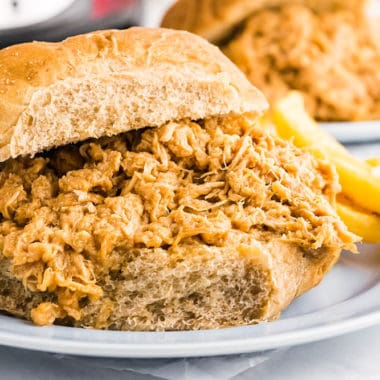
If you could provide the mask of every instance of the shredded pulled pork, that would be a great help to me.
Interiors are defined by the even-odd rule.
[[[339,11],[316,14],[306,6],[296,5],[289,5],[280,8],[258,12],[251,16],[238,34],[225,46],[224,51],[246,74],[253,84],[260,88],[273,103],[292,88],[303,92],[310,113],[318,120],[363,120],[380,118],[380,45],[368,19],[359,12],[349,11]]]
[[[99,299],[103,295],[98,280],[117,268],[128,253],[160,248],[170,251],[174,247],[187,247],[202,244],[221,247],[233,244],[233,236],[252,236],[263,241],[274,238],[292,242],[305,249],[305,254],[316,255],[326,249],[341,247],[352,248],[352,238],[332,208],[339,187],[332,169],[326,164],[284,142],[269,136],[247,119],[226,117],[198,122],[187,121],[171,122],[159,128],[130,132],[115,137],[89,141],[57,149],[33,158],[20,158],[3,162],[0,172],[0,248],[4,255],[11,259],[14,275],[32,292],[49,292],[55,295],[55,303],[44,302],[33,310],[31,316],[36,324],[52,324],[56,318],[70,317],[80,321],[82,303]]]

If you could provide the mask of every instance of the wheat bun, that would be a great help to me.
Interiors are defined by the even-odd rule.
[[[105,290],[104,298],[116,300],[107,321],[99,321],[99,316],[108,305],[101,299],[86,306],[82,311],[82,321],[72,321],[68,324],[79,327],[108,328],[116,330],[146,331],[211,329],[232,326],[244,325],[277,319],[282,311],[297,297],[318,284],[339,257],[340,249],[332,250],[314,258],[306,255],[302,249],[291,244],[275,242],[265,247],[252,247],[244,252],[229,253],[211,246],[207,255],[200,255],[196,251],[178,258],[163,253],[158,257],[150,253],[140,257],[131,270],[131,278],[112,279],[107,277],[102,284]],[[53,300],[52,294],[31,292],[12,275],[10,261],[0,255],[0,310],[21,318],[30,319],[31,310],[42,302]],[[163,300],[162,307],[146,305],[152,297]],[[189,302],[194,291],[202,301],[198,303]],[[129,263],[125,262],[124,267],[128,267]]]
[[[32,155],[50,148],[91,138],[114,135],[138,128],[160,126],[171,120],[201,119],[222,115],[244,114],[257,116],[268,107],[265,98],[219,50],[201,38],[188,33],[163,29],[132,28],[124,31],[101,31],[70,38],[61,43],[30,43],[7,48],[0,52],[0,161],[21,155]],[[344,243],[317,252],[294,243],[276,238],[237,250],[226,250],[218,246],[206,245],[201,253],[191,247],[171,256],[165,249],[146,250],[134,259],[133,266],[126,258],[122,266],[127,274],[120,277],[105,276],[100,284],[104,290],[104,298],[90,302],[83,308],[81,320],[72,320],[66,323],[74,326],[131,330],[171,330],[213,328],[241,325],[275,319],[293,299],[319,283],[338,258]],[[13,273],[11,259],[0,253],[0,310],[30,320],[33,308],[44,302],[55,301],[51,292],[31,291]],[[99,317],[108,306],[110,310],[108,321],[99,321]],[[331,208],[331,228],[341,223]],[[116,306],[109,306],[103,299],[113,299]],[[152,298],[161,302],[152,304]],[[199,300],[192,298],[196,292]]]
[[[267,8],[273,8],[289,4],[303,4],[318,12],[330,10],[345,9],[350,9],[359,10],[363,8],[367,0],[273,0],[198,0],[177,0],[167,12],[164,17],[161,25],[166,28],[186,30],[199,35],[213,42],[218,42],[229,36],[232,30],[251,14],[257,11]]]
[[[59,43],[34,42],[12,46],[0,51],[0,161],[23,155],[32,155],[46,149],[91,138],[113,135],[148,126],[159,126],[168,121],[186,118],[197,119],[234,112],[238,114],[247,113],[259,114],[268,107],[265,98],[219,50],[201,38],[188,33],[162,29],[132,28],[123,31],[107,30],[76,36]]]

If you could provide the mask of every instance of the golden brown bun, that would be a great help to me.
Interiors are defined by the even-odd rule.
[[[261,9],[281,6],[287,4],[303,4],[308,6],[317,12],[344,8],[359,10],[363,8],[367,0],[265,0],[178,0],[167,12],[162,21],[162,26],[168,28],[186,30],[199,35],[213,42],[219,41],[225,38],[233,29],[236,26],[251,14]]]
[[[122,31],[110,30],[91,33],[70,38],[60,43],[36,42],[12,46],[0,51],[0,161],[21,155],[33,154],[52,147],[80,141],[92,137],[108,136],[148,126],[159,126],[168,121],[186,118],[197,119],[233,112],[239,114],[250,112],[258,114],[268,107],[265,98],[219,50],[199,37],[188,33],[162,29],[133,28]]]

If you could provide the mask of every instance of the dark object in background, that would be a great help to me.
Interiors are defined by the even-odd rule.
[[[59,1],[41,0],[0,0],[0,47],[4,47],[12,44],[36,40],[49,41],[58,41],[72,35],[88,32],[93,30],[113,28],[124,28],[134,25],[139,25],[142,17],[143,1],[139,0],[63,0]]]

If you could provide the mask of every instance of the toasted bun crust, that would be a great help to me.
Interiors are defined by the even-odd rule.
[[[201,119],[210,116],[232,113],[242,114],[247,113],[259,114],[268,107],[265,98],[219,50],[199,37],[183,32],[162,29],[133,28],[122,31],[110,30],[91,33],[70,38],[60,43],[36,42],[12,46],[0,51],[0,162],[20,155],[31,155],[46,149],[91,138],[113,135],[148,126],[159,126],[168,121],[186,118]]]
[[[265,0],[194,0],[178,0],[168,11],[164,17],[161,25],[166,28],[179,29],[190,31],[203,37],[213,42],[217,42],[227,37],[231,30],[251,14],[261,9],[277,7],[287,4],[304,4],[318,12],[329,10],[342,9],[351,9],[358,10],[362,9],[367,0]]]

